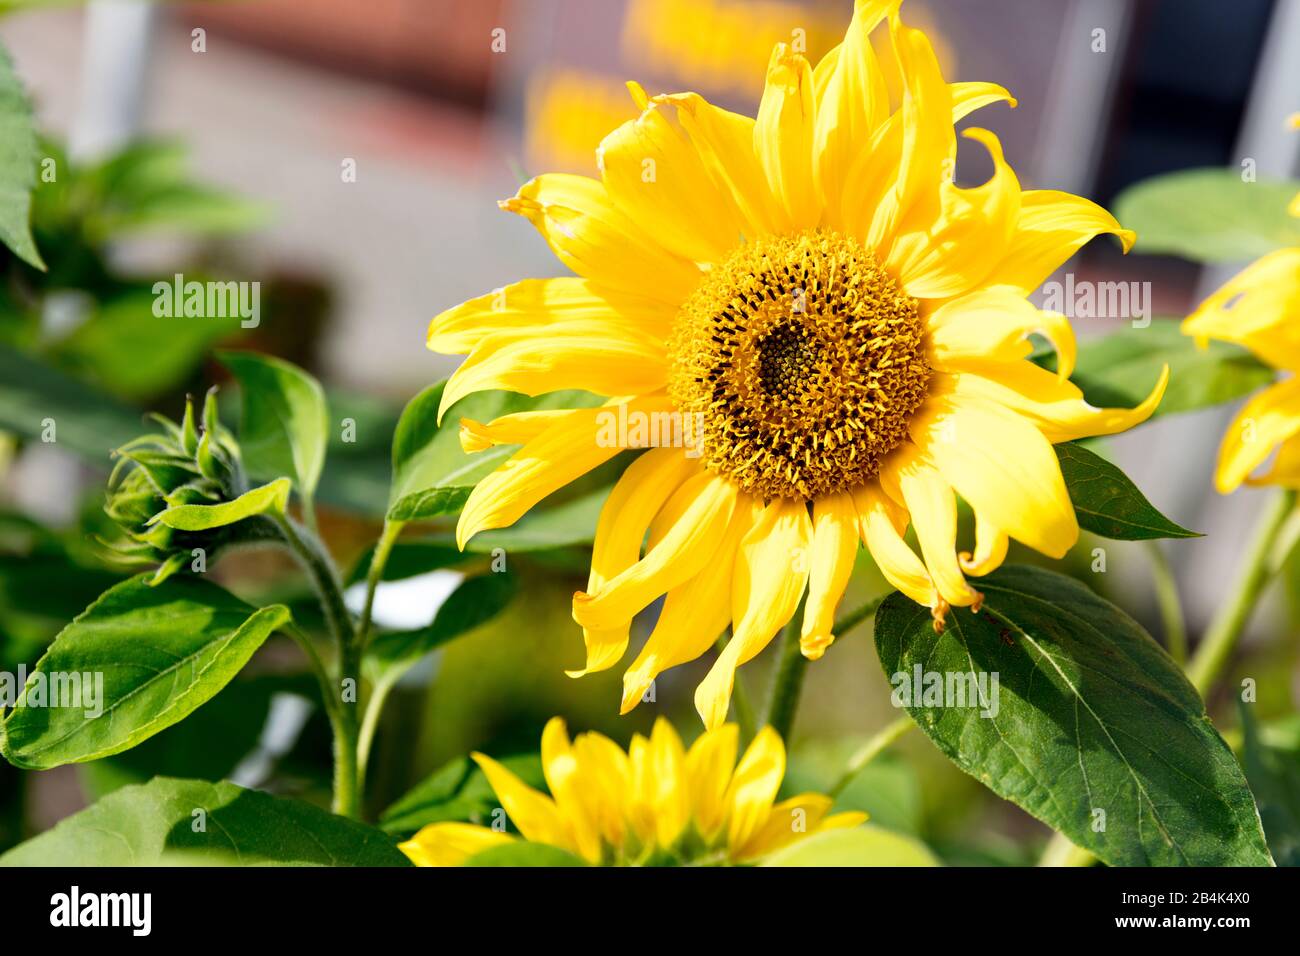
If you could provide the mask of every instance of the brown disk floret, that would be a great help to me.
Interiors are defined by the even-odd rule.
[[[749,242],[713,270],[680,311],[670,344],[673,365],[669,390],[680,412],[704,414],[704,461],[712,469],[735,480],[744,490],[764,498],[814,498],[860,485],[878,474],[880,460],[906,438],[908,420],[924,399],[931,370],[924,359],[919,308],[859,242],[841,235],[813,232]]]

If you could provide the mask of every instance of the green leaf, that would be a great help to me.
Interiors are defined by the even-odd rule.
[[[461,864],[468,867],[582,867],[588,865],[584,860],[565,850],[545,844],[526,842],[521,840],[511,844],[494,847],[476,854]]]
[[[1255,797],[1270,851],[1279,866],[1300,866],[1300,750],[1280,747],[1265,740],[1251,707],[1240,702],[1238,707],[1242,722],[1243,736],[1242,758],[1246,775]]]
[[[454,821],[485,825],[491,822],[491,812],[501,804],[484,774],[469,757],[460,757],[451,761],[427,777],[383,812],[378,823],[385,831],[398,835],[409,835],[431,823]],[[532,753],[499,758],[500,762],[527,785],[539,790],[546,788],[539,755]]]
[[[761,865],[767,867],[938,867],[940,863],[925,845],[914,838],[869,824],[858,827],[817,833],[796,842],[766,857]]]
[[[1243,182],[1239,169],[1209,168],[1180,171],[1146,180],[1126,189],[1111,206],[1118,220],[1138,233],[1137,252],[1171,254],[1202,262],[1227,262],[1251,260],[1279,248],[1300,245],[1300,221],[1286,213],[1298,187],[1295,183],[1268,181]]]
[[[895,592],[879,607],[875,629],[878,654],[898,700],[945,755],[964,771],[1112,865],[1266,866],[1270,862],[1252,797],[1237,761],[1209,720],[1203,702],[1177,666],[1135,621],[1073,579],[1038,568],[1006,566],[977,582],[985,597],[981,611],[951,608],[943,635],[935,634],[929,611]],[[954,686],[949,703],[906,692],[918,668]],[[960,674],[984,680],[983,701],[959,700],[955,693]]]
[[[471,559],[472,555],[461,551],[455,545],[454,538],[445,535],[433,537],[399,540],[393,545],[381,576],[384,582],[403,580],[437,570],[454,567]],[[375,548],[371,546],[360,557],[348,575],[347,581],[349,585],[366,580],[372,562]]]
[[[495,617],[513,598],[516,586],[511,576],[503,573],[488,573],[464,580],[438,609],[430,625],[420,629],[382,634],[372,641],[367,652],[370,664],[382,671],[403,671],[434,649],[480,626]]]
[[[232,501],[211,505],[180,505],[171,507],[159,513],[150,522],[157,521],[177,530],[190,531],[201,531],[230,525],[249,517],[272,511],[283,514],[287,505],[291,484],[289,478],[283,478],[244,493]]]
[[[612,486],[602,488],[564,503],[545,508],[531,510],[512,526],[483,532],[475,536],[466,546],[467,552],[490,553],[497,548],[516,553],[535,552],[589,544],[594,541],[596,525],[605,502],[612,490]]]
[[[86,385],[13,349],[0,345],[0,428],[36,440],[42,440],[48,419],[54,423],[54,443],[100,463],[107,469],[110,452],[136,437],[141,432],[141,415],[138,411],[99,390]]]
[[[239,440],[243,462],[249,473],[258,479],[271,479],[289,475],[305,502],[311,501],[324,464],[328,430],[328,412],[323,390],[314,378],[292,364],[273,357],[244,352],[220,352],[219,357],[241,384],[242,412]]]
[[[508,392],[479,392],[455,403],[439,428],[437,415],[445,382],[429,386],[408,403],[398,423],[392,446],[393,477],[387,517],[391,521],[421,520],[456,511],[462,506],[476,484],[511,456],[519,446],[500,445],[468,455],[460,448],[459,419],[464,417],[487,422],[499,416],[532,408],[588,406],[599,400],[584,393],[561,392],[534,399]]]
[[[1145,399],[1156,382],[1163,365],[1170,365],[1170,383],[1154,415],[1178,413],[1232,401],[1272,382],[1276,373],[1238,345],[1211,341],[1205,349],[1198,348],[1192,338],[1181,334],[1177,320],[1155,319],[1145,328],[1127,327],[1110,335],[1081,342],[1075,369],[1071,377],[1091,404],[1100,407],[1133,407]]]
[[[0,857],[0,866],[148,866],[153,865],[406,866],[410,863],[382,831],[329,813],[308,803],[245,789],[228,782],[215,783],[159,777],[145,785],[124,787]]]
[[[6,50],[0,46],[0,240],[25,262],[39,269],[44,269],[45,265],[33,240],[30,227],[32,193],[35,186],[38,151],[30,104]]]
[[[80,378],[94,381],[118,396],[145,402],[181,385],[200,365],[214,342],[243,336],[240,316],[193,318],[158,318],[153,312],[155,297],[149,288],[134,288],[97,304],[95,312],[55,347],[61,365],[72,368]]]
[[[1136,540],[1199,537],[1198,533],[1182,528],[1157,511],[1121,469],[1076,443],[1063,443],[1054,446],[1069,495],[1074,506],[1080,527],[1097,535],[1118,540]]]
[[[17,766],[39,769],[92,760],[125,750],[179,721],[220,691],[235,675],[272,632],[289,621],[289,611],[281,605],[255,609],[214,584],[198,578],[175,576],[150,587],[151,572],[127,580],[106,592],[58,635],[27,681],[27,694],[38,684],[50,685],[52,675],[102,675],[102,696],[90,703],[83,697],[80,706],[31,706],[30,701],[14,708],[4,720],[3,754]]]

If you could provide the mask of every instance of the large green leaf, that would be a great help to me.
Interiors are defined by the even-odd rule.
[[[231,501],[210,505],[189,504],[173,506],[159,513],[154,519],[174,529],[188,531],[202,531],[230,525],[249,517],[269,512],[284,513],[290,490],[289,478],[282,478],[265,485],[248,491]]]
[[[38,680],[48,685],[53,675],[102,675],[102,699],[83,706],[16,706],[4,720],[3,754],[15,765],[38,769],[91,760],[125,750],[180,720],[223,689],[273,631],[287,622],[290,614],[282,605],[256,609],[214,584],[198,578],[176,576],[150,587],[151,572],[133,577],[110,589],[60,633],[27,681],[28,692]]]
[[[1300,245],[1300,221],[1288,215],[1287,208],[1298,188],[1295,183],[1272,181],[1243,182],[1240,169],[1207,168],[1181,171],[1146,180],[1126,189],[1111,206],[1118,220],[1138,234],[1136,250],[1141,253],[1167,253],[1202,262],[1246,261],[1283,247]]]
[[[1155,319],[1145,328],[1128,327],[1104,337],[1087,340],[1080,344],[1077,363],[1071,377],[1092,404],[1101,407],[1132,407],[1144,400],[1159,377],[1161,367],[1167,364],[1172,372],[1168,386],[1155,415],[1183,412],[1232,401],[1272,382],[1275,372],[1242,348],[1231,344],[1211,341],[1205,349],[1198,348],[1192,338],[1181,334],[1177,320]]]
[[[584,393],[554,393],[537,400],[506,392],[479,392],[456,403],[445,417],[441,428],[438,423],[438,410],[445,382],[427,387],[407,405],[397,425],[392,448],[393,476],[388,513],[389,521],[422,520],[458,510],[479,481],[510,457],[519,446],[500,445],[468,455],[462,450],[459,437],[459,420],[463,417],[483,421],[527,409],[547,407],[576,407],[593,404],[597,399]]]
[[[1300,748],[1287,748],[1265,739],[1249,704],[1239,704],[1243,733],[1242,758],[1246,774],[1256,799],[1269,847],[1276,862],[1281,866],[1300,866]]]
[[[241,384],[242,414],[239,439],[244,465],[252,476],[261,479],[274,479],[286,475],[292,478],[299,493],[306,502],[312,499],[325,459],[329,424],[325,395],[319,383],[304,371],[285,361],[267,356],[243,352],[222,352],[219,357]]]
[[[467,757],[458,757],[435,771],[382,813],[379,823],[384,830],[395,834],[408,835],[431,823],[454,821],[485,825],[491,822],[491,812],[501,804],[480,768]],[[528,785],[539,790],[546,786],[538,754],[523,754],[499,758],[501,763]]]
[[[145,785],[124,787],[0,857],[0,866],[147,866],[151,865],[406,866],[410,863],[381,830],[334,815],[312,805],[243,788],[227,782],[215,783],[159,777]]]
[[[141,430],[141,412],[119,401],[11,348],[0,345],[0,428],[36,440],[41,440],[48,420],[53,420],[55,445],[81,454],[108,467],[110,452],[138,435]]]
[[[1063,443],[1054,446],[1065,482],[1081,528],[1104,537],[1121,540],[1198,537],[1198,533],[1187,530],[1171,521],[1154,508],[1121,469],[1076,443]]]
[[[957,766],[1112,865],[1267,865],[1270,861],[1253,800],[1239,765],[1207,716],[1203,702],[1177,666],[1135,621],[1076,581],[1043,569],[1007,566],[977,582],[985,598],[980,612],[951,608],[943,635],[934,632],[929,611],[896,592],[877,611],[875,632],[879,657],[900,701],[922,729]],[[918,669],[956,687],[960,675],[983,675],[982,700],[934,699],[904,693]]]
[[[376,668],[379,673],[391,676],[396,671],[398,676],[427,653],[491,620],[510,602],[515,592],[515,582],[509,574],[492,572],[464,580],[438,609],[430,625],[417,629],[383,634],[372,641],[367,652],[368,664]]]
[[[30,104],[7,51],[0,47],[0,240],[29,265],[44,269],[44,264],[32,238],[30,227],[32,192],[35,185],[38,151]]]
[[[767,867],[935,867],[941,864],[924,844],[912,837],[869,824],[856,827],[813,834],[769,855],[761,863]]]

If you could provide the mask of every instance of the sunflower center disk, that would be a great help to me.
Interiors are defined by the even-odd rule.
[[[872,254],[852,238],[830,233],[814,232],[749,242],[712,271],[680,311],[670,345],[673,363],[669,389],[679,412],[704,415],[704,463],[762,498],[814,498],[857,486],[877,475],[881,459],[906,438],[908,420],[923,401],[931,372],[924,358],[918,306],[880,266]]]

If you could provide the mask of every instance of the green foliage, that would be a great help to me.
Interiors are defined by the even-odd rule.
[[[151,865],[286,866],[409,866],[409,862],[382,831],[329,813],[304,802],[244,789],[228,782],[218,783],[158,777],[145,785],[124,787],[0,857],[0,866],[147,866]]]
[[[384,830],[404,837],[432,823],[454,821],[490,825],[492,811],[499,806],[499,800],[482,772],[469,757],[460,757],[451,761],[427,777],[381,814],[379,824]],[[534,753],[500,758],[500,762],[530,787],[541,790],[545,786],[540,757]]]
[[[38,680],[53,687],[57,675],[77,675],[85,682],[102,673],[102,698],[88,703],[86,687],[76,706],[17,705],[4,720],[3,752],[7,759],[18,766],[39,769],[92,760],[126,750],[187,716],[225,686],[273,631],[289,622],[289,613],[283,606],[254,609],[216,585],[200,579],[176,576],[154,586],[141,574],[110,589],[59,634],[28,680],[28,694]]]
[[[369,663],[374,667],[377,675],[400,675],[427,653],[491,620],[509,604],[517,590],[512,577],[503,573],[488,573],[464,580],[438,609],[431,624],[423,628],[382,634],[372,641],[368,650]]]
[[[1082,342],[1072,380],[1082,389],[1087,400],[1097,407],[1133,407],[1146,398],[1165,364],[1170,368],[1170,383],[1155,415],[1180,413],[1232,401],[1272,382],[1276,372],[1239,346],[1211,341],[1205,349],[1198,348],[1192,338],[1181,334],[1177,320],[1155,319],[1145,328],[1126,327],[1109,335]],[[1053,368],[1053,360],[1044,363]]]
[[[1265,738],[1249,704],[1240,703],[1238,707],[1243,729],[1242,762],[1256,800],[1270,850],[1278,866],[1300,866],[1300,733],[1295,733],[1290,741],[1269,740]],[[1300,730],[1300,720],[1292,724],[1292,730]]]
[[[988,674],[984,698],[953,707],[915,693],[899,697],[922,730],[959,767],[1112,865],[1268,865],[1269,860],[1253,799],[1238,764],[1206,715],[1204,704],[1177,666],[1136,622],[1074,580],[1041,569],[1007,566],[979,580],[986,599],[979,613],[953,608],[943,635],[935,634],[928,610],[895,593],[882,604],[876,616],[876,645],[886,674],[914,678],[915,668],[942,675]],[[992,674],[1000,675],[995,708],[991,692]],[[893,678],[898,696],[903,681]]]
[[[471,857],[461,865],[469,867],[581,867],[587,865],[585,861],[568,851],[548,845],[520,841],[511,844],[490,848]]]
[[[1065,482],[1081,528],[1107,538],[1125,540],[1198,537],[1197,533],[1185,529],[1171,521],[1154,508],[1132,481],[1116,466],[1076,443],[1063,443],[1054,446]]]
[[[393,476],[388,512],[388,520],[402,522],[426,519],[458,510],[478,482],[514,454],[518,446],[500,445],[468,455],[461,448],[458,423],[462,417],[486,422],[503,415],[526,410],[553,407],[577,407],[594,404],[595,399],[579,393],[553,393],[538,400],[503,392],[476,393],[458,402],[447,414],[442,425],[438,424],[438,410],[444,387],[445,382],[429,386],[408,403],[397,426],[392,449]]]
[[[1253,259],[1279,248],[1300,245],[1300,221],[1286,212],[1298,188],[1295,183],[1261,180],[1244,182],[1240,171],[1227,168],[1208,168],[1181,171],[1149,179],[1126,189],[1116,201],[1112,210],[1121,223],[1138,233],[1136,252],[1172,254],[1200,262],[1229,262]]]
[[[242,416],[239,435],[244,466],[252,477],[269,480],[284,475],[291,477],[304,502],[311,503],[324,464],[329,424],[324,393],[316,379],[286,361],[252,353],[222,352],[220,357],[242,386]]]
[[[32,193],[36,180],[36,169],[38,154],[30,104],[7,51],[0,47],[0,240],[25,262],[36,268],[45,268],[31,233],[30,224]]]

